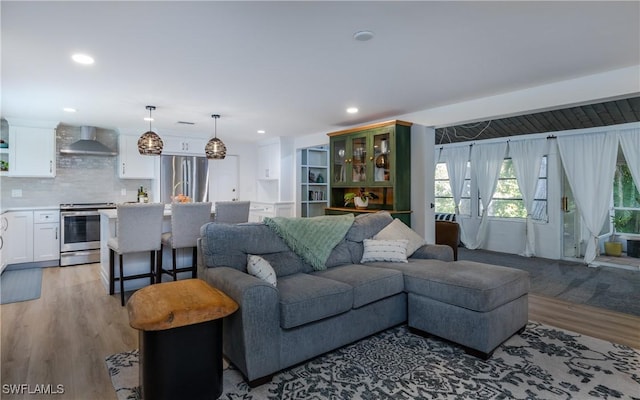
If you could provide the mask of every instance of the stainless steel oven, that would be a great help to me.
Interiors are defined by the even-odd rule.
[[[115,203],[91,203],[89,204],[60,204],[61,235],[60,246],[60,266],[66,266],[80,264],[100,262],[100,217],[98,209],[115,208]]]

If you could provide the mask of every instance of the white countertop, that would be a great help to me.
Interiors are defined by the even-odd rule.
[[[59,210],[59,206],[33,206],[29,207],[12,207],[4,208],[0,210],[0,214],[3,214],[7,212],[18,211],[36,211],[55,210]]]
[[[99,209],[98,212],[101,215],[103,215],[110,219],[117,219],[117,209]],[[170,205],[165,205],[165,208],[163,214],[166,217],[171,216],[171,210]],[[214,208],[212,206],[211,214],[215,214]]]

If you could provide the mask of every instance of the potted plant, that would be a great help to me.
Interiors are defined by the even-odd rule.
[[[375,193],[366,191],[362,187],[357,194],[352,192],[344,194],[345,206],[349,205],[352,201],[354,204],[356,209],[366,209],[368,206],[369,199],[376,199],[379,197]]]
[[[624,227],[630,218],[630,214],[628,217],[624,212],[618,215],[612,215],[611,220],[613,227],[613,231],[608,240],[604,243],[605,251],[606,255],[611,256],[616,256],[618,257],[622,255],[623,243],[619,239],[619,235],[616,233],[623,227]]]

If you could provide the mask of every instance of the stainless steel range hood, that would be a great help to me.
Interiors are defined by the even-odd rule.
[[[106,156],[114,156],[118,153],[96,140],[96,128],[89,126],[81,126],[80,140],[79,140],[60,150],[60,154],[73,155],[83,155]]]

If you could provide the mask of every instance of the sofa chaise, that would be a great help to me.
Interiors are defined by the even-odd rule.
[[[223,353],[242,373],[250,386],[266,383],[276,372],[396,325],[407,323],[411,329],[423,334],[431,334],[459,344],[472,354],[486,358],[504,341],[526,326],[529,281],[527,272],[514,269],[465,261],[453,261],[453,250],[448,246],[416,243],[415,236],[390,241],[384,238],[406,235],[407,227],[397,230],[400,221],[394,219],[386,212],[359,215],[352,220],[344,236],[332,249],[323,265],[311,262],[294,251],[272,226],[262,223],[251,223],[232,225],[210,223],[202,226],[199,244],[199,277],[226,293],[240,305],[238,311],[225,319],[223,327]],[[410,256],[403,260],[376,251],[386,245],[411,247]],[[255,256],[272,271],[268,276],[259,276],[254,267]],[[328,216],[319,219],[335,218]]]

